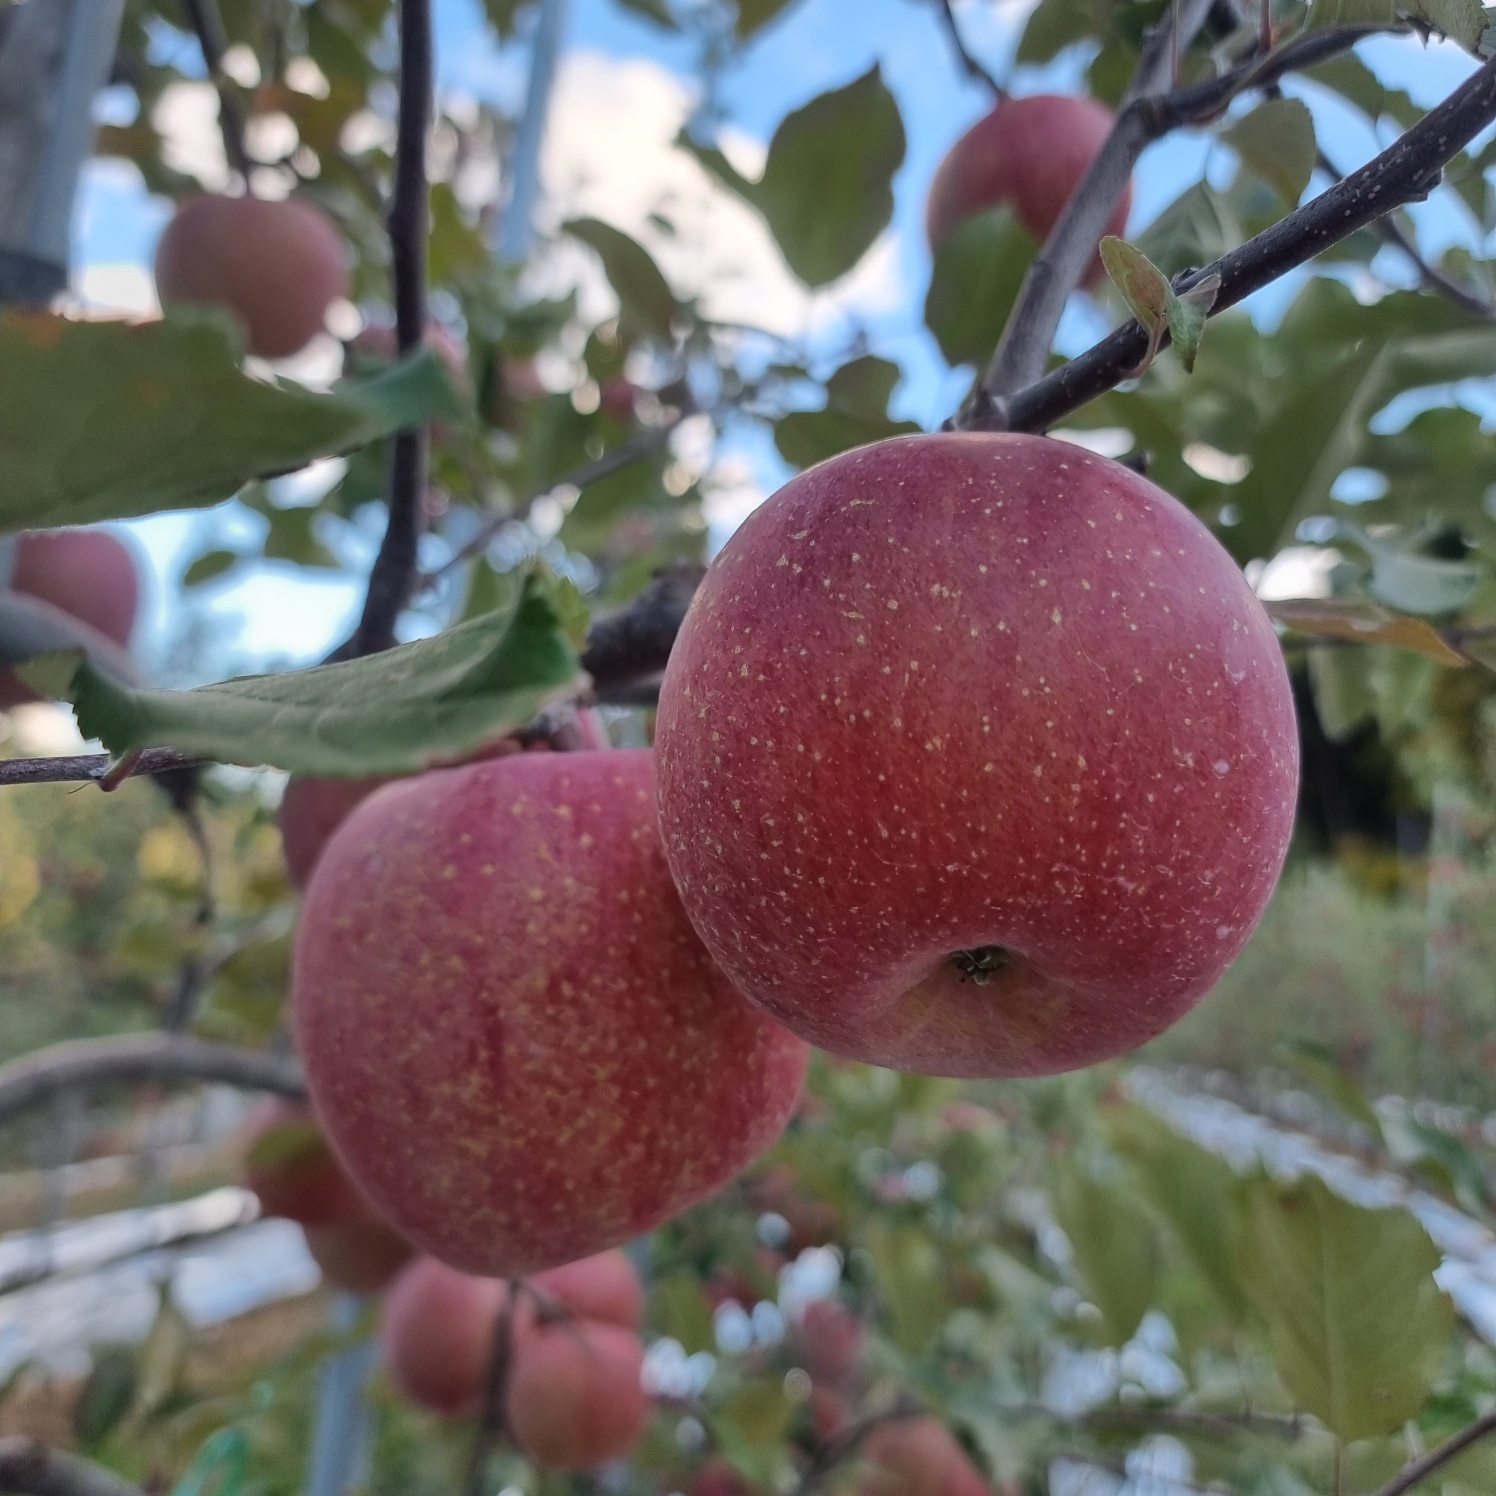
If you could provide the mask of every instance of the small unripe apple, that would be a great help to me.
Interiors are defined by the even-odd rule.
[[[641,1382],[643,1346],[637,1334],[615,1325],[578,1320],[538,1327],[526,1334],[517,1349],[509,1383],[508,1425],[516,1443],[533,1463],[544,1469],[587,1470],[627,1454],[641,1437],[649,1416],[649,1404]]]
[[[344,1165],[386,1216],[428,1251],[462,1270],[502,1278],[562,1265],[626,1241],[703,1198],[743,1168],[778,1136],[794,1107],[806,1065],[806,1047],[739,999],[690,930],[666,869],[654,816],[654,756],[646,750],[513,755],[390,784],[359,805],[328,843],[306,892],[294,959],[292,1012],[317,1111]]]
[[[861,1450],[865,1473],[857,1496],[992,1496],[986,1482],[944,1423],[931,1416],[921,1415],[880,1424],[867,1438]]]
[[[397,1390],[413,1404],[444,1416],[461,1418],[475,1411],[480,1402],[496,1329],[508,1292],[503,1281],[466,1275],[424,1255],[406,1267],[392,1285],[385,1302],[380,1333],[385,1361]]]
[[[321,1270],[324,1283],[349,1294],[373,1295],[387,1287],[414,1255],[412,1245],[386,1221],[376,1218],[322,1226],[303,1226],[308,1251]]]
[[[349,290],[347,250],[338,228],[321,209],[302,199],[266,200],[248,197],[201,196],[183,203],[161,236],[156,252],[155,273],[158,293],[163,305],[187,303],[221,306],[233,312],[245,329],[248,352],[270,360],[294,356],[321,331],[330,304]]]
[[[1292,695],[1275,632],[1240,570],[1197,518],[1132,470],[1066,443],[1022,434],[905,436],[849,452],[798,475],[745,521],[707,572],[675,645],[661,689],[657,733],[662,836],[685,908],[711,954],[744,995],[805,1039],[843,1056],[906,1070],[961,1077],[1038,1075],[1087,1066],[1137,1047],[1184,1015],[1222,976],[1258,922],[1282,867],[1294,818],[1298,752]]]
[[[28,532],[16,537],[10,579],[0,578],[0,585],[53,606],[127,650],[139,608],[140,580],[133,552],[124,540],[105,530],[76,528],[53,531]],[[40,699],[9,671],[0,671],[0,710]]]
[[[957,141],[938,168],[927,199],[926,222],[929,244],[937,248],[961,222],[1004,204],[1011,206],[1020,223],[1042,245],[1110,132],[1114,118],[1104,105],[1085,97],[1038,95],[1003,99]],[[1124,234],[1132,197],[1130,183],[1108,220],[1104,234]],[[1102,272],[1099,258],[1093,262],[1087,278],[1093,279]]]
[[[643,1320],[645,1305],[644,1289],[636,1270],[624,1252],[613,1249],[537,1274],[529,1280],[530,1293],[526,1297],[529,1302],[539,1300],[543,1311],[552,1307],[564,1316],[615,1324],[625,1329],[637,1330]]]

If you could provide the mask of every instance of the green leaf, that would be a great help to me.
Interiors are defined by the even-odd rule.
[[[1200,182],[1188,189],[1134,240],[1135,246],[1166,275],[1171,277],[1188,268],[1209,264],[1244,241],[1242,227],[1229,201],[1206,182]]]
[[[1042,0],[1028,17],[1015,59],[1017,64],[1025,65],[1049,62],[1068,46],[1093,36],[1098,26],[1097,10],[1092,0]]]
[[[238,553],[224,549],[214,549],[199,556],[187,567],[182,578],[182,585],[187,588],[197,587],[217,578],[233,568],[242,559]]]
[[[892,361],[864,355],[847,363],[833,373],[826,382],[827,406],[821,411],[792,412],[775,423],[775,445],[788,462],[803,468],[855,446],[920,429],[914,422],[891,420],[886,413],[888,401],[902,373]]]
[[[24,673],[37,668],[25,663],[44,658],[56,651],[82,652],[98,669],[126,681],[141,681],[142,675],[127,652],[100,631],[58,607],[26,594],[0,590],[0,669],[21,665]],[[55,670],[48,675],[56,689],[49,689],[46,684],[32,683],[32,689],[54,697],[60,694],[67,681],[55,681]]]
[[[750,1383],[729,1400],[718,1415],[718,1422],[727,1424],[742,1442],[751,1447],[765,1448],[782,1442],[795,1408],[785,1395],[781,1379],[772,1377]]]
[[[1235,1322],[1242,1318],[1247,1303],[1235,1273],[1233,1200],[1241,1183],[1226,1163],[1178,1134],[1140,1106],[1131,1105],[1114,1110],[1107,1118],[1108,1141],[1134,1170],[1145,1199],[1161,1216]]]
[[[1225,129],[1220,137],[1235,150],[1249,169],[1272,185],[1290,207],[1296,206],[1313,172],[1318,155],[1313,119],[1307,106],[1296,98],[1269,99]]]
[[[670,339],[678,305],[669,285],[649,252],[633,238],[608,224],[591,218],[569,221],[563,225],[564,231],[585,243],[599,255],[604,271],[620,302],[626,337],[634,335],[652,336],[666,342]]]
[[[1364,644],[1381,644],[1426,655],[1444,664],[1457,668],[1468,663],[1434,628],[1418,619],[1397,616],[1369,600],[1349,598],[1268,600],[1263,605],[1269,616],[1294,632],[1315,636],[1345,639]]]
[[[323,395],[282,380],[270,383],[249,377],[241,370],[238,334],[227,319],[214,313],[180,312],[150,323],[72,321],[51,314],[10,312],[0,315],[0,445],[7,455],[0,467],[0,529],[73,525],[219,503],[251,479],[295,470],[318,458],[348,452],[403,428],[438,418],[459,419],[463,408],[437,356],[425,349],[367,379],[345,381]]]
[[[819,96],[783,119],[771,142],[763,175],[757,183],[748,182],[716,151],[683,138],[679,141],[725,184],[763,214],[790,269],[810,287],[824,286],[853,268],[891,220],[893,206],[892,177],[904,160],[906,139],[898,106],[876,65],[852,83]]]
[[[1344,1441],[1392,1433],[1418,1414],[1443,1366],[1452,1328],[1452,1308],[1432,1278],[1441,1256],[1421,1224],[1405,1210],[1369,1210],[1336,1197],[1317,1177],[1286,1187],[1262,1180],[1250,1192],[1240,1270],[1245,1288],[1269,1327],[1279,1371],[1293,1398]]]
[[[739,39],[745,40],[753,36],[787,9],[794,0],[737,0],[737,15],[735,30]]]
[[[1158,1266],[1158,1241],[1152,1222],[1123,1191],[1107,1186],[1071,1162],[1057,1166],[1050,1193],[1057,1221],[1071,1243],[1076,1270],[1089,1298],[1101,1312],[1110,1343],[1120,1346],[1131,1338],[1154,1300]]]
[[[1100,241],[1099,249],[1104,267],[1133,314],[1148,333],[1149,343],[1141,368],[1147,368],[1155,358],[1165,330],[1170,334],[1175,353],[1186,373],[1192,372],[1208,314],[1220,287],[1220,277],[1214,274],[1181,295],[1175,294],[1167,277],[1139,250],[1118,237],[1108,235]]]
[[[287,508],[271,508],[268,513],[269,527],[263,546],[264,559],[285,561],[301,566],[335,570],[340,564],[337,557],[315,536],[315,524],[320,512],[316,507],[298,506]]]
[[[879,1218],[869,1220],[866,1243],[872,1259],[875,1274],[887,1311],[894,1344],[909,1354],[917,1354],[933,1343],[939,1335],[949,1312],[948,1275],[942,1254],[928,1234],[912,1222],[893,1223]]]
[[[626,10],[645,18],[670,31],[679,30],[674,16],[665,0],[618,0],[619,4]]]
[[[948,235],[935,252],[931,281],[924,308],[924,318],[948,363],[984,365],[998,343],[1038,244],[1006,207],[967,220]]]
[[[98,737],[116,757],[152,746],[170,747],[218,762],[272,766],[296,773],[342,777],[410,773],[470,751],[524,722],[574,682],[578,664],[547,588],[532,574],[513,608],[474,619],[436,636],[356,660],[285,674],[246,677],[188,691],[136,689],[112,680],[86,663],[78,667],[69,691],[84,736]]]
[[[689,1272],[681,1270],[670,1274],[653,1284],[651,1297],[654,1324],[660,1334],[676,1339],[688,1354],[716,1349],[712,1308],[698,1280]]]
[[[1488,36],[1488,17],[1479,0],[1314,0],[1311,10],[1310,25],[1316,27],[1371,24],[1390,28],[1406,18],[1417,19],[1478,57],[1490,57],[1496,49]]]

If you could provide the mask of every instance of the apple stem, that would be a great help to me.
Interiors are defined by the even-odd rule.
[[[512,1278],[507,1281],[507,1290],[500,1313],[495,1323],[478,1422],[465,1487],[465,1496],[487,1496],[486,1473],[492,1454],[507,1433],[507,1405],[514,1355],[515,1313],[520,1297],[532,1292],[524,1279]]]
[[[955,951],[950,958],[961,974],[962,981],[970,981],[980,986],[986,986],[994,974],[1010,965],[1014,958],[1006,948],[995,944]]]
[[[937,5],[947,33],[963,70],[976,81],[986,86],[1000,103],[1006,96],[1006,92],[995,76],[978,61],[967,48],[954,13],[952,0],[937,0]]]

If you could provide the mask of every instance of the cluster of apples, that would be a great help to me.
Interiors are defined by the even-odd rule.
[[[799,475],[749,518],[710,568],[677,641],[661,690],[654,749],[497,757],[385,786],[364,797],[331,836],[306,887],[292,982],[295,1027],[319,1114],[341,1159],[382,1212],[423,1249],[462,1271],[496,1277],[540,1271],[617,1245],[712,1192],[774,1140],[794,1109],[810,1043],[849,1059],[956,1077],[1024,1077],[1088,1065],[1134,1048],[1179,1018],[1219,979],[1259,919],[1285,856],[1296,790],[1297,740],[1287,677],[1272,627],[1236,565],[1195,517],[1139,474],[1075,446],[1035,436],[954,434],[898,438],[846,453]],[[1084,100],[1006,100],[959,143],[937,177],[929,212],[931,236],[1002,199],[1042,236],[1106,135],[1106,112]],[[1024,165],[1040,137],[1050,155],[1048,176]]]

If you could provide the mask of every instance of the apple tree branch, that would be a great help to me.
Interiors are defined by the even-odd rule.
[[[1439,182],[1444,166],[1496,118],[1496,62],[1488,62],[1379,155],[1261,233],[1207,266],[1176,277],[1175,290],[1186,291],[1213,274],[1221,277],[1211,316],[1223,311],[1396,208],[1424,198]],[[982,401],[962,416],[963,429],[1044,431],[1081,406],[1131,377],[1147,351],[1148,337],[1136,321],[1130,321],[1082,355],[1006,397]]]
[[[399,0],[400,97],[396,144],[394,185],[387,223],[392,255],[398,353],[403,356],[421,347],[425,331],[429,196],[425,154],[433,100],[433,52],[431,0]],[[363,611],[351,651],[358,656],[380,651],[395,643],[395,624],[414,586],[427,468],[428,432],[422,428],[400,433],[392,440],[387,529],[370,575]]]
[[[227,37],[216,0],[183,0],[183,7],[190,27],[198,40],[208,75],[217,92],[219,104],[219,123],[226,154],[231,165],[243,179],[246,194],[254,195],[249,178],[253,164],[248,154],[245,141],[245,121],[238,101],[223,70],[223,60],[227,47]]]

